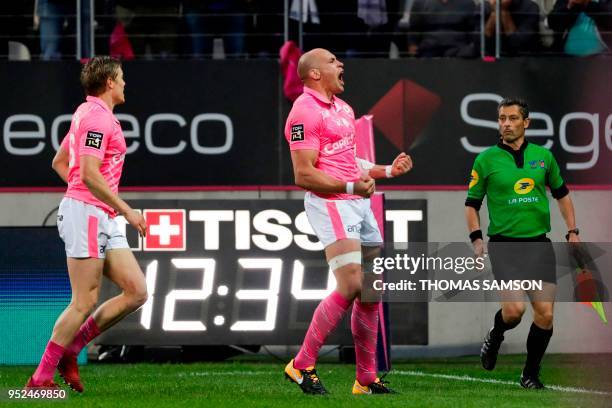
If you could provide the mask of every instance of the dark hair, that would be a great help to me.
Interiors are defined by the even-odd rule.
[[[121,67],[121,62],[115,58],[107,56],[95,56],[88,61],[82,68],[80,76],[81,83],[87,95],[97,96],[105,91],[106,81],[108,78],[115,80]]]
[[[519,106],[519,110],[524,120],[525,119],[529,118],[529,108],[527,103],[523,99],[519,98],[509,97],[505,97],[498,105],[497,112],[503,107],[515,106]]]

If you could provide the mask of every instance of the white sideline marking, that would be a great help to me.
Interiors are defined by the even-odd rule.
[[[277,374],[277,372],[269,371],[205,371],[201,372],[178,373],[179,376],[224,376],[222,375],[239,376],[245,375],[247,376],[268,375],[272,375]]]
[[[521,387],[518,382],[485,378],[471,377],[467,375],[454,375],[427,373],[416,371],[393,370],[389,373],[391,376],[398,375],[424,377],[473,382],[487,383],[505,385],[516,387]],[[236,376],[247,376],[274,375],[279,374],[275,371],[204,371],[200,372],[179,373],[178,376],[221,376],[225,375]],[[569,387],[554,385],[546,385],[546,389],[564,392],[610,396],[612,392],[608,392],[574,387]]]
[[[520,386],[521,385],[517,382],[493,379],[472,377],[465,375],[461,376],[459,375],[437,374],[425,373],[417,371],[412,371],[392,370],[389,375],[400,375],[413,376],[437,378],[463,381],[487,383],[516,386]],[[558,386],[559,385],[546,385],[546,389],[564,392],[579,393],[602,395],[612,395],[612,392],[607,392],[582,388]]]

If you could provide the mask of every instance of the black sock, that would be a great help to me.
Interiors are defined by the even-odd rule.
[[[502,308],[496,314],[494,320],[494,326],[491,332],[491,336],[500,338],[503,337],[505,331],[510,330],[516,327],[520,322],[520,320],[512,323],[508,323],[504,322],[502,315]]]
[[[553,329],[543,329],[539,327],[534,323],[532,323],[527,340],[527,358],[524,371],[527,373],[537,373],[542,359],[553,333]]]

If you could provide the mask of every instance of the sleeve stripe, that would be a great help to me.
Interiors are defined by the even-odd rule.
[[[465,206],[473,207],[476,211],[479,211],[481,207],[482,203],[482,200],[477,199],[473,198],[467,198],[465,202]]]
[[[564,182],[561,186],[555,189],[551,189],[551,193],[553,197],[553,198],[557,199],[557,200],[562,198],[569,194],[569,190],[565,183]]]

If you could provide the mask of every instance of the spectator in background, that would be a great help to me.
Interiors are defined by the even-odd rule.
[[[41,51],[40,58],[43,60],[57,60],[61,59],[63,44],[64,27],[67,23],[67,18],[74,18],[76,11],[76,0],[38,0],[35,2],[34,21],[34,27],[38,26],[40,33],[40,43]]]
[[[555,1],[556,0],[534,0],[538,6],[540,10],[539,33],[540,31],[540,42],[543,49],[540,51],[549,51],[553,44],[554,38],[554,34],[553,30],[549,27],[548,22],[546,16],[552,11]]]
[[[362,50],[369,56],[380,57],[385,57],[389,55],[391,43],[401,44],[405,46],[405,42],[397,31],[398,23],[402,16],[402,12],[405,2],[401,0],[358,0],[357,5],[357,16],[362,21],[365,26],[365,38],[359,42],[363,42]]]
[[[304,24],[304,30],[307,34],[304,38],[304,49],[318,47],[333,49],[337,55],[345,57],[388,57],[391,41],[395,40],[397,23],[401,17],[400,8],[400,0],[344,0],[324,1],[318,0],[316,4],[317,10],[317,19],[320,23]],[[294,0],[292,4],[301,3],[301,0]]]
[[[182,4],[185,22],[189,38],[188,52],[194,58],[201,58],[206,55],[213,55],[213,42],[215,38],[220,38],[223,42],[224,54],[234,57],[243,57],[246,51],[245,44],[245,39],[247,7],[249,0],[211,0],[204,2],[200,0],[183,0]]]
[[[111,55],[110,49],[113,33],[118,25],[121,24],[117,17],[116,6],[116,0],[96,0],[94,6],[94,16],[95,20],[94,24],[95,28],[95,53],[98,55]]]
[[[478,49],[477,44],[478,38],[477,31],[478,17],[476,5],[472,0],[415,0],[410,15],[408,42],[408,54],[420,57],[462,57],[467,58],[476,56]]]
[[[188,37],[186,42],[186,57],[196,59],[203,58],[206,50],[207,41],[210,41],[206,37],[204,20],[205,18],[206,8],[202,1],[194,0],[184,0],[182,3],[182,9],[184,21]]]
[[[40,40],[37,35],[34,35],[34,22],[32,18],[35,0],[22,0],[20,1],[6,1],[0,2],[0,19],[1,23],[0,28],[4,39],[0,42],[0,58],[10,58],[20,59],[21,55],[18,56],[10,53],[11,50],[9,46],[9,42],[17,42],[27,48],[28,54],[31,54],[38,49]]]
[[[539,23],[540,17],[540,10],[538,5],[531,0],[501,0],[500,5],[500,14],[499,19],[500,23],[501,55],[508,56],[527,55],[536,53],[540,47]],[[486,55],[495,55],[496,17],[496,0],[488,0],[485,4],[486,21],[485,26],[485,33]]]
[[[300,15],[301,17],[301,26],[303,34],[302,39],[302,48],[307,50],[318,47],[346,51],[345,40],[344,36],[337,35],[338,32],[348,32],[347,16],[351,21],[349,14],[346,13],[346,8],[351,6],[347,0],[324,1],[316,0],[291,0],[289,3],[289,38],[299,38]]]
[[[274,58],[277,54],[284,41],[282,34],[284,30],[284,0],[250,0],[248,6],[251,13],[250,21],[251,25],[252,35],[247,38],[247,46],[249,54],[255,57]],[[290,20],[290,28],[292,22]],[[295,36],[289,38],[297,38]]]
[[[175,58],[178,54],[177,40],[180,2],[179,0],[116,0],[117,13],[133,16],[125,26],[126,32],[133,47],[136,58],[152,59],[157,58]]]
[[[575,56],[587,56],[601,53],[612,47],[612,0],[557,0],[552,11],[548,16],[548,25],[555,33],[555,40],[553,47],[556,51]]]

